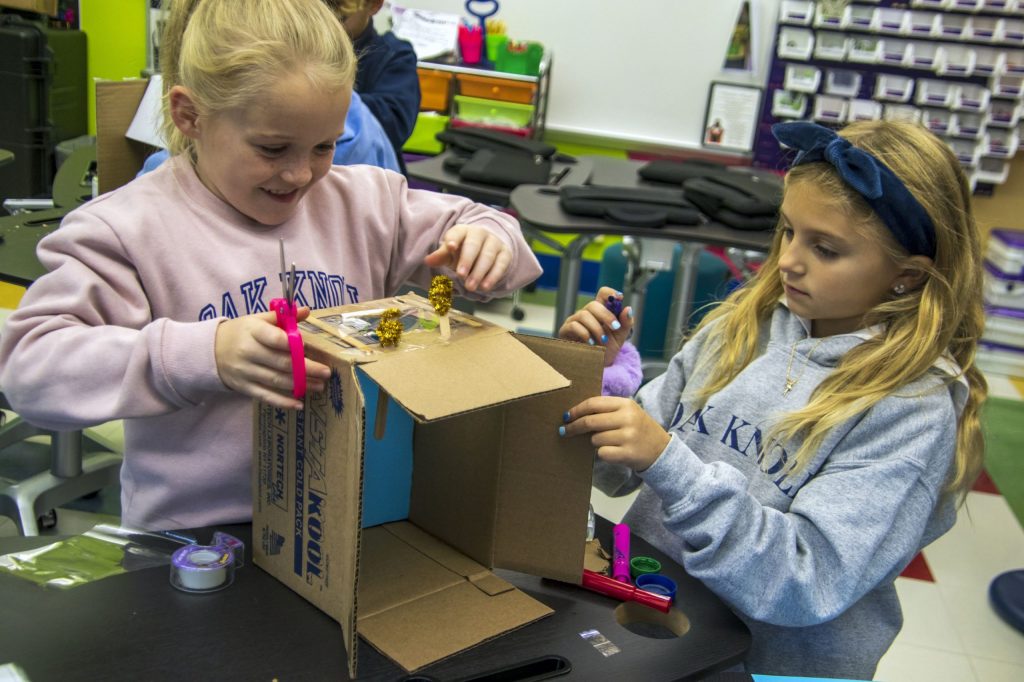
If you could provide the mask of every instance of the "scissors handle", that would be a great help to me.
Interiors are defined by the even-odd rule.
[[[292,361],[293,387],[293,398],[302,398],[306,392],[306,378],[304,366],[304,348],[302,338],[297,326],[297,305],[284,298],[275,298],[270,301],[270,308],[276,313],[277,325],[287,334]]]

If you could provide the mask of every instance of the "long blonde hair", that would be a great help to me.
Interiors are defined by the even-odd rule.
[[[976,345],[984,324],[982,301],[982,253],[979,233],[971,211],[971,192],[957,160],[949,147],[921,126],[905,123],[872,121],[851,124],[839,133],[857,147],[866,150],[893,171],[926,210],[936,229],[936,251],[932,266],[926,268],[924,285],[906,294],[883,301],[865,315],[864,326],[877,327],[882,331],[847,352],[833,372],[815,389],[807,405],[782,417],[771,429],[764,442],[804,437],[795,457],[798,466],[804,466],[832,428],[865,411],[889,395],[926,374],[940,357],[947,353],[957,362],[969,387],[969,396],[958,421],[956,451],[947,490],[963,497],[981,470],[984,447],[978,411],[988,391],[985,379],[975,364]],[[703,319],[699,329],[712,325],[705,348],[716,348],[715,357],[706,356],[710,378],[697,397],[702,402],[725,387],[755,358],[762,329],[768,323],[783,291],[779,263],[782,235],[779,230],[759,273]],[[834,201],[834,207],[862,229],[873,229],[893,260],[907,256],[862,197],[846,184],[831,165],[820,161],[791,168],[786,179],[787,190],[797,184],[810,183]]]
[[[257,100],[283,76],[301,72],[323,93],[340,93],[354,84],[356,63],[351,43],[343,28],[322,0],[171,0],[161,41],[161,69],[163,78],[164,110],[163,132],[171,153],[194,152],[192,141],[178,130],[169,114],[169,92],[175,84],[187,87],[200,112],[209,115],[245,106]]]

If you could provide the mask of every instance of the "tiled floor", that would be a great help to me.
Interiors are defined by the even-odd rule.
[[[904,629],[881,662],[876,679],[887,682],[1016,682],[1024,679],[1024,635],[1002,622],[988,604],[987,589],[992,578],[1007,570],[1024,568],[1024,532],[1001,496],[985,492],[971,492],[952,531],[923,551],[923,560],[914,563],[913,577],[900,577],[896,583],[905,611]],[[512,319],[509,299],[478,306],[476,313],[501,325],[530,332],[551,333],[554,323],[552,307],[522,303],[524,318],[519,321]],[[57,532],[71,534],[81,532],[96,522],[95,511],[103,512],[117,507],[117,489],[103,490],[98,497],[75,504],[78,509],[60,509]],[[592,499],[596,512],[613,521],[621,519],[633,497],[612,499],[595,490]],[[1007,379],[990,376],[991,395],[1024,399],[1016,386]],[[16,534],[14,525],[0,516],[0,536]],[[45,467],[46,446],[39,446],[38,461]]]

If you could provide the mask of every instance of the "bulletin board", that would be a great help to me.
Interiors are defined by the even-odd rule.
[[[550,133],[562,132],[670,147],[701,148],[704,134],[705,107],[711,82],[725,80],[740,84],[764,86],[780,0],[747,0],[754,11],[751,29],[759,38],[753,41],[764,54],[754,55],[754,68],[747,72],[722,69],[742,0],[667,2],[663,0],[504,0],[494,18],[504,21],[511,39],[540,41],[553,54],[550,99],[547,112],[547,128]],[[398,0],[397,5],[468,16],[462,0]]]

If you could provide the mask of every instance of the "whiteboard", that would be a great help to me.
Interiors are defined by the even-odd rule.
[[[718,81],[765,86],[780,0],[752,0],[752,37],[755,54],[753,72],[723,71],[722,64],[742,0],[504,0],[494,18],[504,21],[510,39],[540,41],[553,54],[551,87],[547,116],[547,130],[661,146],[699,149],[710,82]],[[395,4],[420,9],[454,13],[470,19],[463,0],[397,0]],[[386,8],[376,22],[379,28],[387,28]]]

